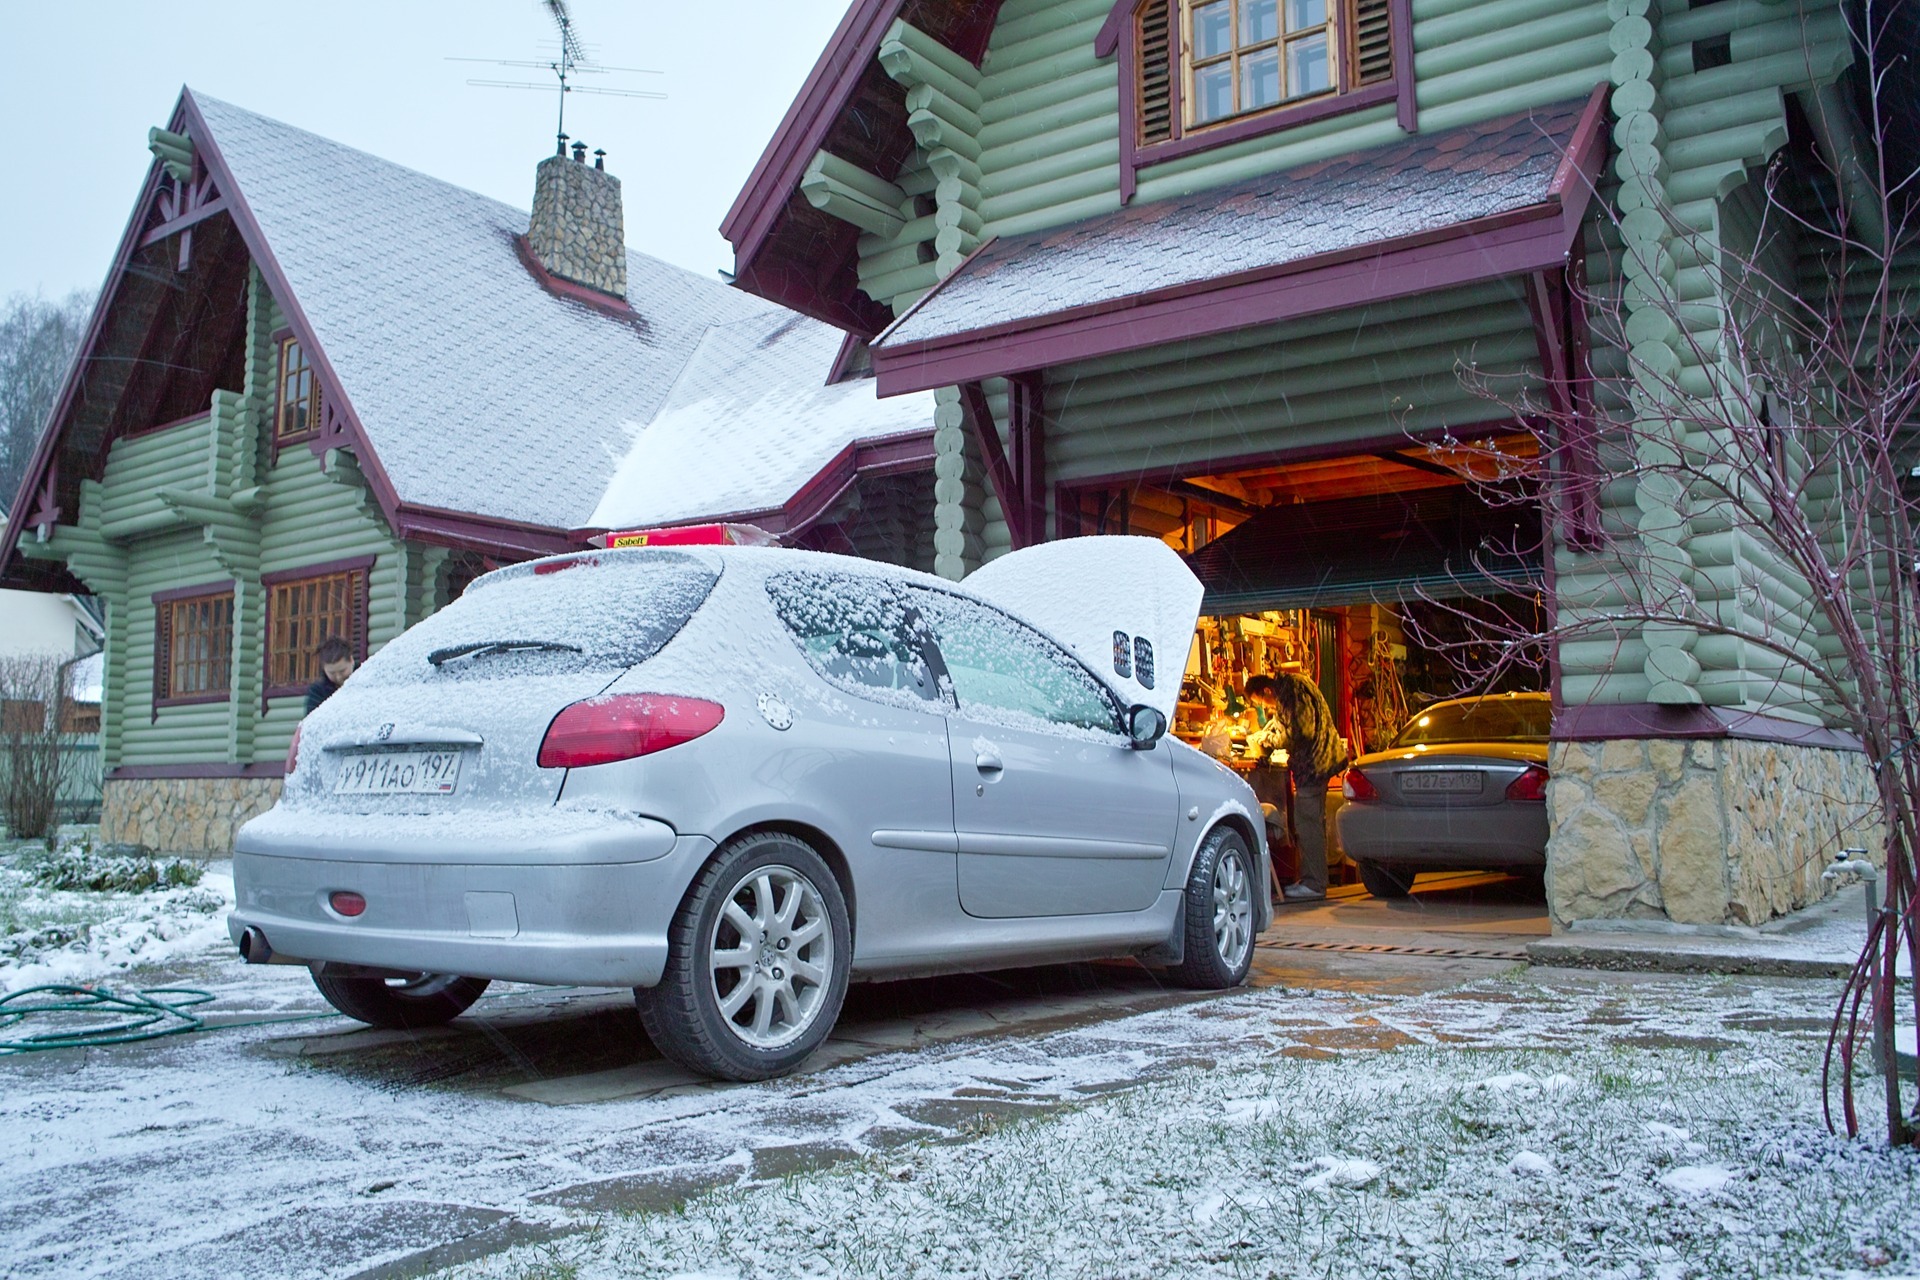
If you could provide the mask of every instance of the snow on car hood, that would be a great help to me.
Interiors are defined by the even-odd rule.
[[[964,585],[983,599],[1017,613],[1075,651],[1094,670],[1130,701],[1155,707],[1171,721],[1203,594],[1202,585],[1178,554],[1160,540],[1151,537],[1095,535],[1037,544],[998,558],[967,577]]]

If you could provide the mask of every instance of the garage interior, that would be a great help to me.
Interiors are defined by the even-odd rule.
[[[1187,661],[1173,733],[1243,771],[1249,769],[1245,684],[1252,675],[1294,671],[1311,678],[1325,697],[1353,757],[1387,747],[1409,718],[1434,701],[1471,692],[1546,691],[1550,675],[1544,660],[1516,663],[1489,685],[1477,677],[1494,656],[1495,627],[1478,619],[1538,620],[1539,507],[1503,497],[1497,484],[1502,458],[1525,459],[1535,451],[1531,435],[1500,434],[1433,445],[1398,438],[1331,456],[1275,457],[1214,470],[1072,486],[1061,491],[1062,523],[1079,532],[1157,535],[1185,556],[1207,591]],[[1539,878],[1490,870],[1422,873],[1409,898],[1396,902],[1370,897],[1338,844],[1336,816],[1342,800],[1336,775],[1327,795],[1329,893],[1326,902],[1286,905],[1276,919],[1276,934],[1352,938],[1309,945],[1380,946],[1397,950],[1414,934],[1504,937],[1550,932]],[[1276,879],[1289,878],[1297,854],[1283,844],[1275,856]]]

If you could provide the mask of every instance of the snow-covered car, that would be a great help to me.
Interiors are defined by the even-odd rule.
[[[1437,702],[1411,718],[1388,749],[1362,756],[1344,773],[1337,823],[1339,842],[1373,897],[1406,898],[1417,873],[1424,870],[1497,869],[1529,872],[1544,869],[1549,828],[1546,806],[1551,699],[1547,693],[1528,692],[1480,696]]]
[[[249,962],[304,962],[336,1009],[375,1025],[418,1026],[458,1017],[492,980],[632,987],[647,1031],[663,1054],[715,1077],[762,1078],[793,1069],[833,1028],[848,981],[1134,955],[1196,988],[1224,988],[1245,980],[1255,934],[1270,921],[1263,822],[1254,795],[1231,771],[1164,734],[1180,671],[1157,666],[1186,654],[1201,590],[1177,555],[1152,538],[1086,538],[1037,546],[999,559],[962,584],[825,553],[738,546],[593,551],[500,569],[383,648],[301,727],[281,801],[238,834],[231,933]]]

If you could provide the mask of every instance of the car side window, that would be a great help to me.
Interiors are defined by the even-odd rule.
[[[938,701],[938,685],[912,635],[906,608],[884,580],[853,574],[790,572],[770,577],[765,584],[776,614],[815,671],[834,684],[864,695],[882,695],[883,700]]]
[[[1033,629],[977,601],[927,588],[906,587],[905,596],[934,631],[960,710],[1023,727],[1023,721],[1114,734],[1122,733],[1119,709],[1110,693],[1069,652]]]

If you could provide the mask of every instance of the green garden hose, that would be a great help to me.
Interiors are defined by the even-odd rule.
[[[213,993],[191,988],[151,988],[122,993],[104,987],[41,985],[0,996],[0,1033],[8,1032],[33,1018],[89,1019],[78,1026],[60,1024],[56,1029],[0,1039],[0,1056],[53,1049],[120,1044],[197,1031],[205,1027],[201,1018],[187,1010],[214,1000]]]

